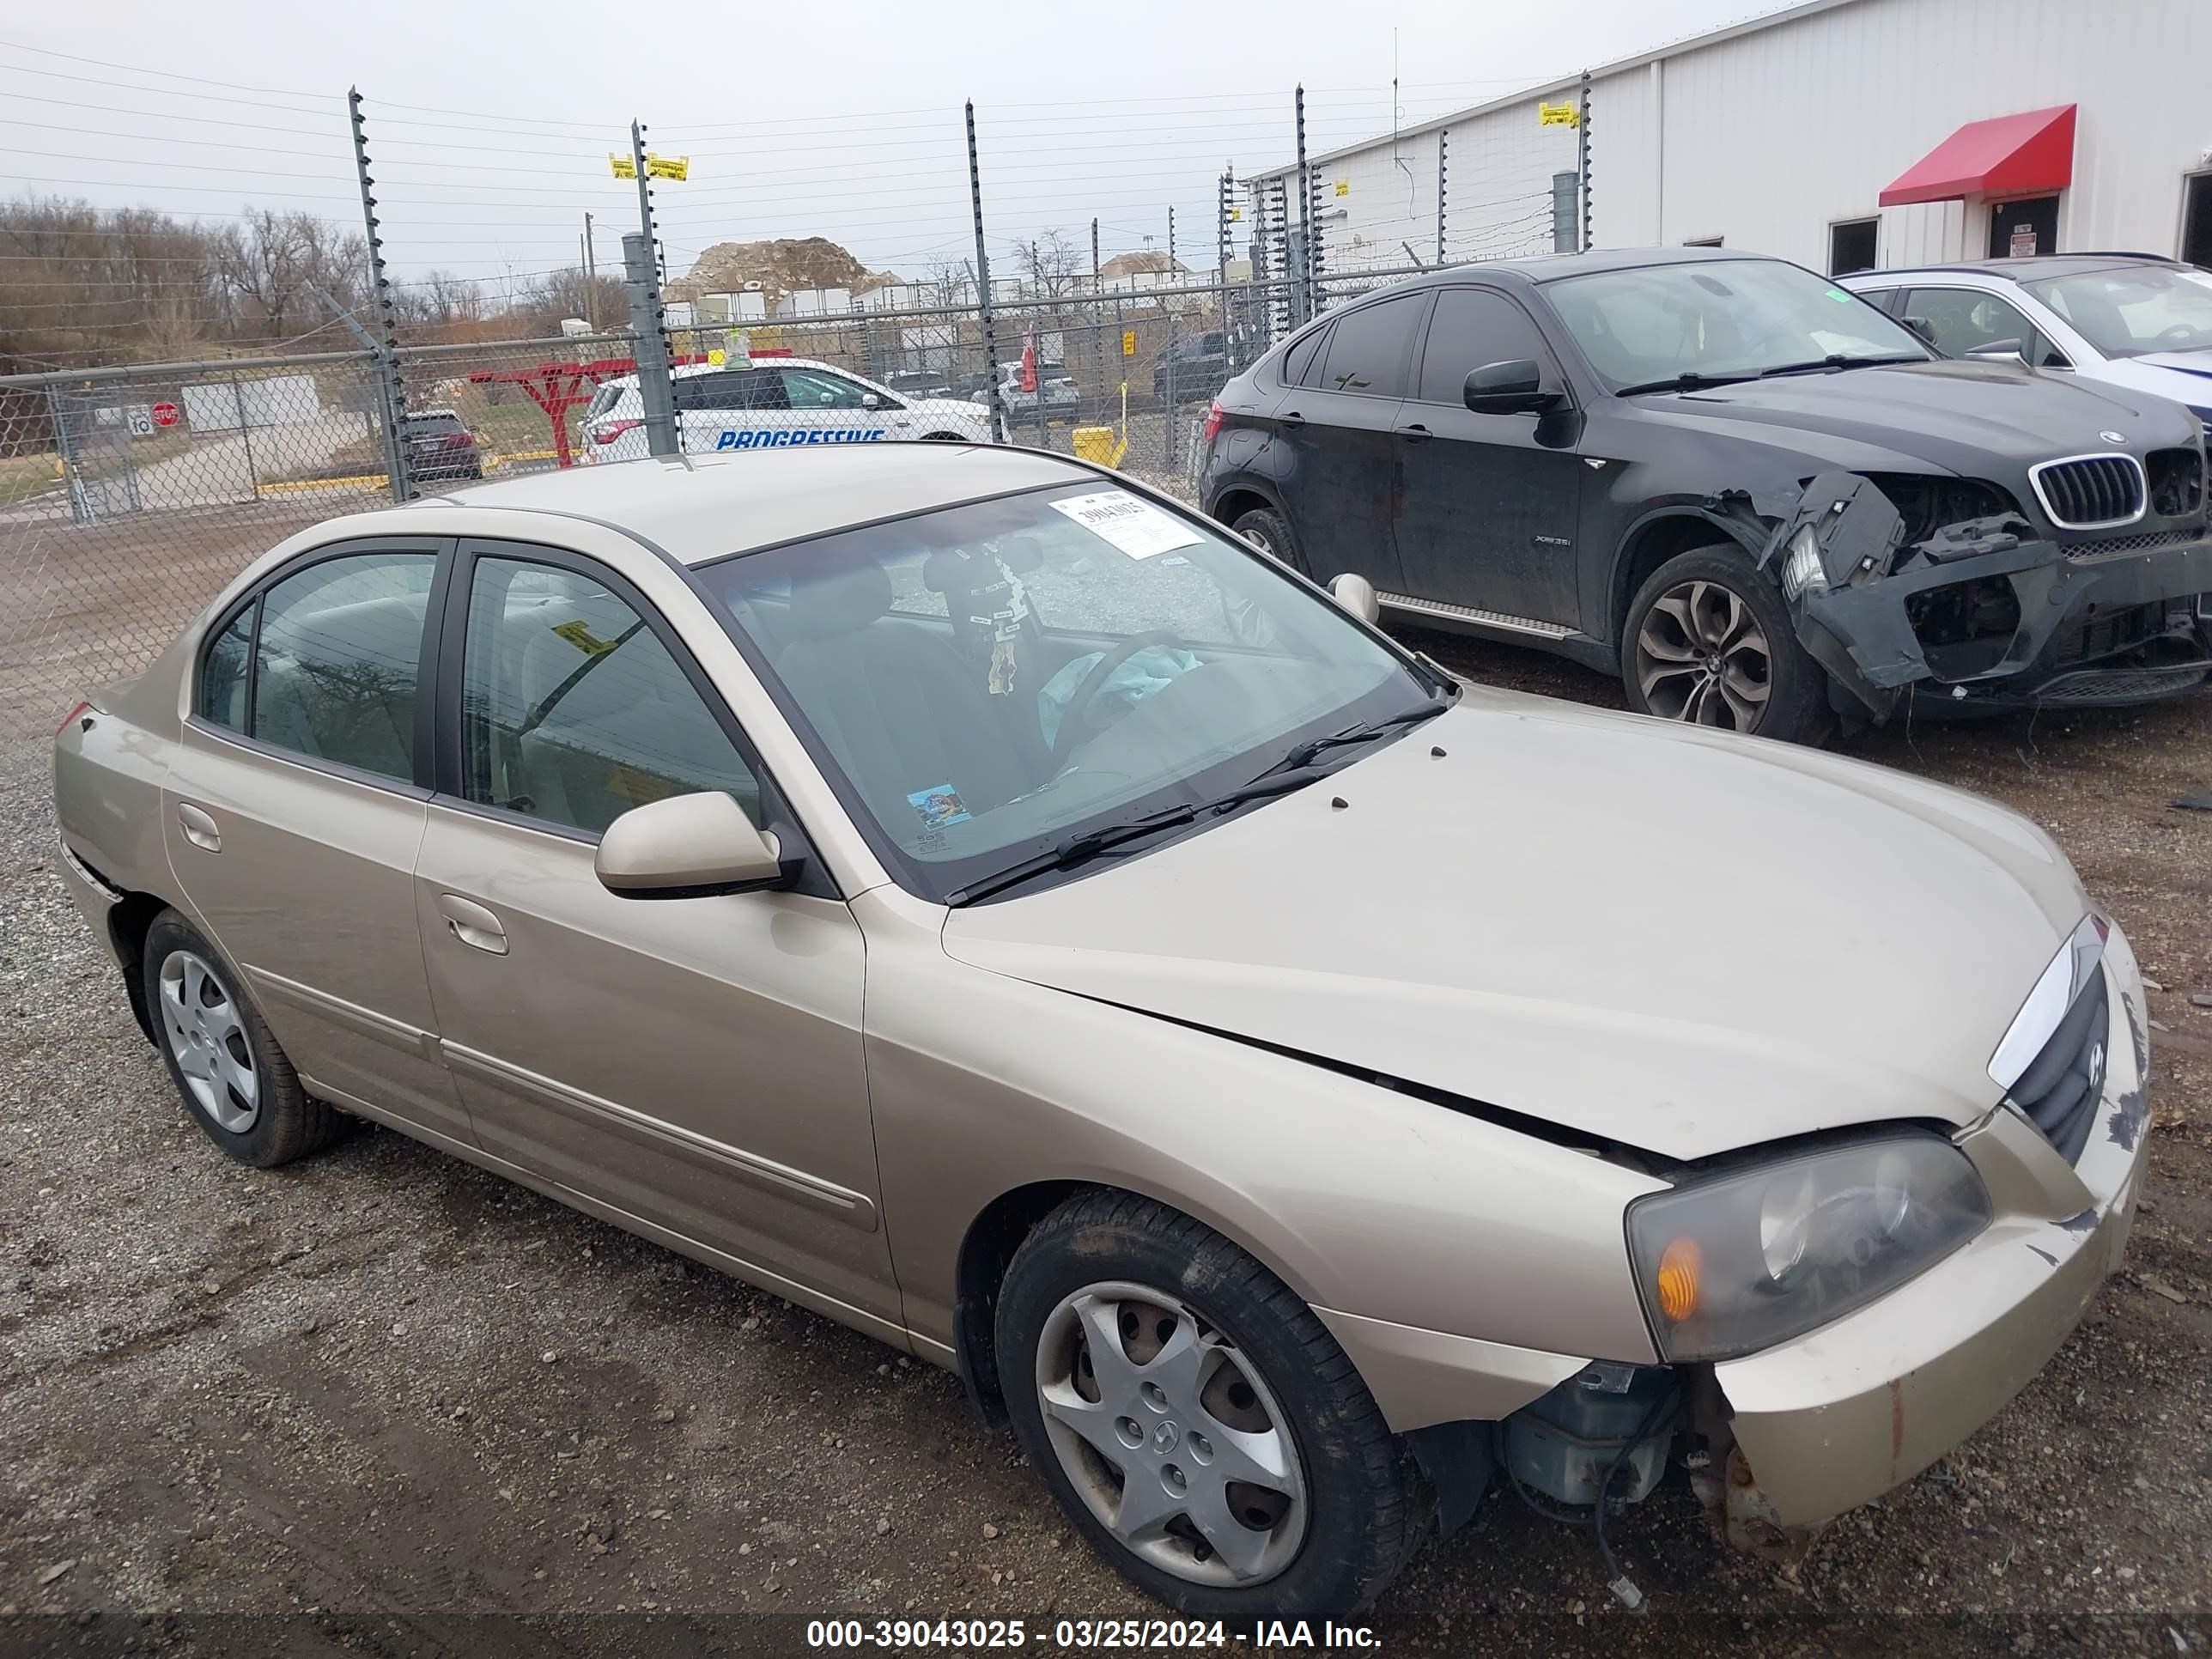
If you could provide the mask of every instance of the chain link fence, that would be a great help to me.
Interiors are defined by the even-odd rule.
[[[603,334],[406,348],[398,357],[404,408],[397,434],[389,431],[376,351],[128,367],[0,378],[0,736],[33,735],[86,691],[141,670],[246,562],[294,532],[325,519],[476,483],[642,456],[648,447],[631,336]],[[1057,295],[994,306],[988,328],[979,304],[907,307],[672,329],[676,446],[689,453],[904,438],[991,439],[993,379],[997,379],[1001,441],[1081,456],[1192,497],[1209,401],[1303,318],[1406,273],[1365,270],[1315,281],[1308,295],[1286,280],[1093,287],[1086,277]]]

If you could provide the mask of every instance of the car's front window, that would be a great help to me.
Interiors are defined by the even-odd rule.
[[[1753,378],[1773,370],[1823,367],[1827,361],[1924,359],[1931,356],[1923,342],[1856,295],[1800,267],[1771,259],[1701,261],[1597,272],[1547,283],[1543,291],[1596,373],[1614,390],[1673,381]]]
[[[1239,542],[1101,480],[975,502],[720,561],[701,569],[739,641],[882,857],[909,889],[939,900],[1070,839],[1160,809],[1213,800],[1283,762],[1298,744],[1431,704],[1433,689],[1385,645]]]
[[[2151,265],[2051,277],[2025,284],[2107,357],[2135,357],[2154,352],[2212,350],[2212,289],[2165,267]]]

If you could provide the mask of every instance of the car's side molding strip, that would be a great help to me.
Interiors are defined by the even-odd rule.
[[[877,1206],[868,1196],[660,1120],[447,1039],[438,1043],[450,1068],[538,1099],[556,1109],[612,1121],[635,1133],[664,1140],[684,1151],[712,1159],[733,1174],[786,1199],[798,1199],[860,1231],[875,1232],[878,1224]]]
[[[1493,629],[1557,641],[1568,638],[1577,631],[1566,626],[1443,602],[1423,599],[1385,592],[1376,596],[1383,606],[1415,613],[1446,617]]]
[[[256,990],[272,999],[342,1025],[364,1036],[435,1063],[438,1044],[432,1033],[248,963],[243,969]]]

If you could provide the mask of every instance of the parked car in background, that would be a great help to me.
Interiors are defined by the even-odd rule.
[[[265,1168],[316,1150],[349,1113],[380,1121],[948,1368],[1014,1431],[1073,1527],[1134,1583],[1201,1620],[1342,1616],[1378,1596],[1432,1525],[1464,1521],[1501,1462],[1515,1483],[1589,1516],[1648,1497],[1678,1453],[1712,1505],[1757,1528],[1806,1528],[1907,1480],[1989,1419],[2044,1367],[2122,1257],[2148,1156],[2143,986],[2130,948],[2038,825],[1978,798],[1833,757],[1459,684],[1375,630],[1358,577],[1331,598],[1165,496],[1042,451],[916,444],[568,471],[328,521],[256,559],[146,671],[72,709],[54,744],[60,870],[194,1121],[230,1157]]]
[[[1155,362],[1152,373],[1153,394],[1161,401],[1190,402],[1212,397],[1230,378],[1231,366],[1223,331],[1217,330],[1177,337]]]
[[[1073,417],[1079,412],[1081,393],[1064,362],[1047,362],[1038,365],[1036,387],[1025,390],[1021,386],[1022,368],[1018,362],[1001,362],[998,366],[1000,402],[1010,420],[1024,415],[1034,419],[1040,410],[1047,418]],[[985,387],[972,393],[972,402],[988,406],[990,399],[987,380]]]
[[[948,374],[933,371],[896,371],[884,376],[881,382],[888,390],[918,400],[951,399],[960,395]]]
[[[1886,719],[1910,696],[1943,709],[2143,702],[2193,691],[2212,673],[2212,574],[2203,426],[2185,408],[2143,389],[2039,374],[2015,362],[1951,362],[1878,307],[1800,266],[1724,251],[1675,249],[1566,255],[1445,270],[1397,285],[1317,320],[1227,385],[1209,415],[1200,488],[1206,510],[1305,571],[1357,571],[1407,619],[1532,645],[1620,675],[1632,708],[1665,717],[1803,741],[1823,736],[1837,715]]]
[[[401,434],[410,476],[417,480],[481,479],[483,476],[482,453],[476,436],[453,410],[434,409],[407,413],[401,422]]]
[[[696,364],[676,368],[671,375],[682,449],[687,453],[877,442],[910,439],[966,442],[991,442],[991,424],[971,404],[957,399],[910,397],[836,366],[811,360],[766,357],[729,365]],[[588,462],[639,459],[651,453],[636,375],[610,379],[599,386],[580,423]]]
[[[2038,368],[2073,372],[2078,377],[2172,398],[2212,422],[2212,275],[2172,259],[2142,254],[2081,254],[1990,260],[1953,265],[1869,271],[1839,279],[1846,286],[1925,335],[1952,357],[2018,357]]]

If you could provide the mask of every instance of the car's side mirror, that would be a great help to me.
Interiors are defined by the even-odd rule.
[[[616,818],[602,836],[595,860],[595,872],[603,886],[620,897],[679,898],[752,890],[781,885],[788,878],[775,835],[757,830],[732,796],[720,791],[673,796],[636,807]]]
[[[2015,338],[2008,338],[1988,343],[1971,349],[1965,354],[1968,360],[1987,362],[2017,362],[2025,364],[2024,343]]]
[[[1377,592],[1370,581],[1358,574],[1347,573],[1337,575],[1328,585],[1328,591],[1338,604],[1348,612],[1371,624],[1379,622],[1380,607]]]
[[[1907,316],[1901,319],[1905,327],[1931,346],[1938,346],[1934,328],[1929,320],[1924,317]]]
[[[1470,372],[1464,383],[1463,396],[1466,407],[1474,412],[1493,413],[1541,412],[1553,408],[1564,400],[1561,392],[1544,386],[1540,364],[1532,360],[1511,360],[1486,364]]]
[[[866,409],[875,410],[882,407],[882,401],[878,395],[872,392],[864,393],[860,400],[861,406]]]

